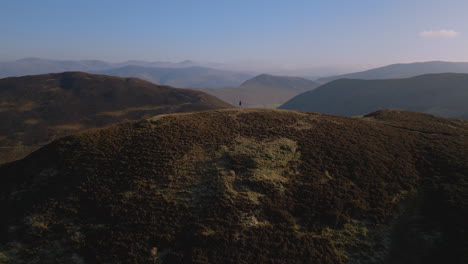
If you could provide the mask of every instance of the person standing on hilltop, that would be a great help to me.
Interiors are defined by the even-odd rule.
[[[240,99],[239,104],[239,108],[243,107],[242,106],[242,101]]]

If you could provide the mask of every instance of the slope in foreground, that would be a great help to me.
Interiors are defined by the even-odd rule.
[[[133,78],[123,78],[77,72],[66,72],[58,74],[48,74],[0,79],[0,162],[9,161],[24,157],[32,151],[56,138],[89,128],[94,128],[129,120],[135,120],[163,113],[168,113],[225,108],[232,106],[210,95],[196,91],[156,85],[149,82]]]
[[[468,259],[467,235],[468,149],[468,123],[409,112],[381,111],[359,119],[291,111],[269,110],[219,110],[198,113],[163,115],[150,119],[82,133],[55,141],[22,160],[0,166],[0,208],[4,213],[0,223],[0,256],[4,262],[27,263],[253,263],[386,263],[465,263]]]

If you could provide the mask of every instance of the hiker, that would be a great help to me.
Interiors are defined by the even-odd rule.
[[[239,101],[239,108],[243,107],[242,106],[242,101]]]

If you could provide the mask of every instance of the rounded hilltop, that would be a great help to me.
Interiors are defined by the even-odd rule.
[[[199,91],[175,88],[168,86],[159,85],[135,78],[125,78],[79,72],[65,72],[60,73],[15,77],[0,79],[0,145],[0,163],[22,158],[31,152],[57,138],[90,128],[95,128],[113,124],[128,120],[138,120],[159,114],[225,108],[233,107],[215,97]]]
[[[283,110],[231,109],[156,116],[142,121],[126,123],[107,128],[83,132],[56,140],[21,160],[0,166],[0,205],[4,215],[0,221],[0,257],[15,263],[79,262],[84,263],[406,263],[463,263],[467,258],[468,170],[468,122],[411,112],[387,110],[356,118]]]

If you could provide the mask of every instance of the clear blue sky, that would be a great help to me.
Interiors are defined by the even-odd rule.
[[[223,62],[258,61],[281,64],[316,65],[343,65],[384,64],[398,62],[435,60],[468,61],[468,0],[329,0],[325,1],[301,0],[234,0],[230,1],[216,0],[125,1],[115,0],[0,0],[0,61],[29,57],[36,57],[56,59],[98,59],[112,61],[121,61],[131,59],[154,61],[163,60],[177,61],[186,59]]]

